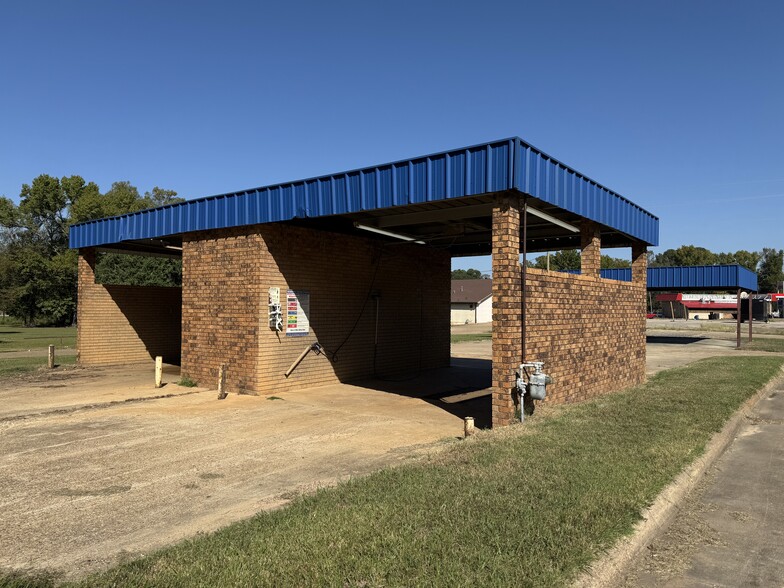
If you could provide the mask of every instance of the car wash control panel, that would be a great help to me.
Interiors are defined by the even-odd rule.
[[[275,331],[279,332],[283,330],[282,312],[280,298],[280,288],[276,287],[270,287],[268,293],[269,291],[268,313],[269,317],[269,328]]]

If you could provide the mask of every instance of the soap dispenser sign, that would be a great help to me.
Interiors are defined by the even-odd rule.
[[[303,336],[309,334],[309,292],[302,290],[287,290],[286,317],[286,336]]]

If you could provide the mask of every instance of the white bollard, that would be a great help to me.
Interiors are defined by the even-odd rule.
[[[465,417],[464,422],[464,434],[465,438],[474,435],[475,431],[474,424],[474,417]]]
[[[155,388],[162,388],[162,356],[156,356],[155,361]]]

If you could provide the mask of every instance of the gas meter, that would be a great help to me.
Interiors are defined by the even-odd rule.
[[[528,362],[520,364],[517,374],[516,386],[521,396],[521,401],[526,393],[531,399],[544,400],[546,396],[546,385],[552,383],[552,378],[543,372],[543,362]],[[521,403],[521,417],[523,412]]]

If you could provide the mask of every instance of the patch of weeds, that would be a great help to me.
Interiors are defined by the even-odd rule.
[[[0,572],[0,588],[52,588],[57,585],[60,575],[45,571],[28,572],[20,571],[13,571],[9,573]]]
[[[177,382],[177,385],[184,387],[195,387],[198,385],[197,382],[192,379],[188,376],[186,375],[182,375],[181,379]]]
[[[489,340],[493,337],[491,332],[487,332],[485,333],[452,334],[450,339],[451,343],[457,343]]]
[[[222,474],[208,472],[206,473],[199,474],[199,478],[203,479],[204,480],[219,479],[224,477],[224,475]]]
[[[747,342],[742,345],[742,350],[751,350],[768,352],[779,353],[784,352],[784,339],[759,338],[754,340],[751,342]]]

